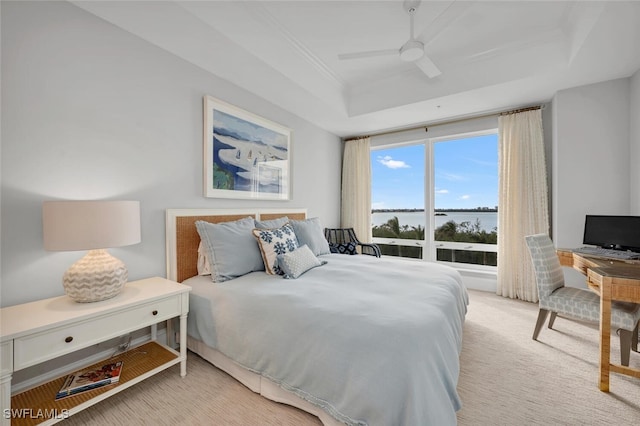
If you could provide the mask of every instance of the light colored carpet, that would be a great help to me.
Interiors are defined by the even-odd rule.
[[[640,425],[640,380],[612,374],[610,394],[598,391],[598,327],[561,318],[557,319],[553,330],[543,328],[538,342],[531,339],[537,313],[537,305],[503,298],[490,293],[470,291],[471,301],[466,319],[458,389],[463,402],[463,408],[458,414],[458,423],[464,425]],[[267,400],[249,390],[193,353],[188,354],[188,376],[180,378],[178,365],[69,418],[64,425],[120,425],[143,424],[166,425],[289,425],[294,426],[321,425],[317,418],[294,408]],[[640,368],[640,354],[631,353],[631,366]],[[615,337],[612,341],[614,361],[618,362],[618,342]]]
[[[555,321],[553,330],[543,327],[537,341],[531,339],[538,311],[537,304],[503,298],[491,293],[470,291],[471,301],[465,323],[458,390],[463,402],[463,408],[458,414],[459,425],[640,425],[640,380],[612,373],[609,394],[598,390],[599,331],[597,326],[559,317]],[[612,361],[619,363],[619,339],[615,335],[612,339]],[[640,354],[631,352],[630,367],[640,368]]]

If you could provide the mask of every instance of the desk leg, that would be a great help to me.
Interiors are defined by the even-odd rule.
[[[600,376],[599,385],[599,389],[604,392],[609,392],[610,370],[610,352],[611,316],[612,290],[611,279],[604,277],[600,290],[601,299],[600,308],[600,363],[599,370]]]

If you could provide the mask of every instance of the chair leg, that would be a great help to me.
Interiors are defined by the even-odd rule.
[[[550,329],[552,329],[555,320],[557,315],[557,312],[551,312],[551,315],[549,320],[548,327]]]
[[[533,340],[537,340],[537,338],[546,319],[549,313],[549,311],[545,309],[540,309],[534,331],[533,336]]]
[[[638,322],[633,332],[632,331],[631,349],[636,352],[638,352],[638,343],[640,327],[640,322]]]
[[[620,347],[621,365],[629,367],[630,354],[632,342],[632,336],[633,332],[628,330],[620,329],[618,331],[620,338]]]

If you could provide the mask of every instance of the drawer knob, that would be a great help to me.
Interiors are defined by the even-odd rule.
[[[159,311],[155,310],[151,313],[155,316],[159,313],[157,312]]]
[[[65,338],[65,342],[68,343],[70,343],[73,339],[73,337],[71,336],[69,336]]]

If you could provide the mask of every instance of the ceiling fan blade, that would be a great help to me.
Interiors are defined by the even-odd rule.
[[[339,54],[338,57],[341,60],[356,59],[363,58],[381,56],[396,55],[400,54],[398,49],[386,49],[384,50],[368,51],[352,53],[343,54]]]
[[[441,72],[434,63],[428,56],[425,55],[414,63],[430,78],[438,77],[441,73]]]

